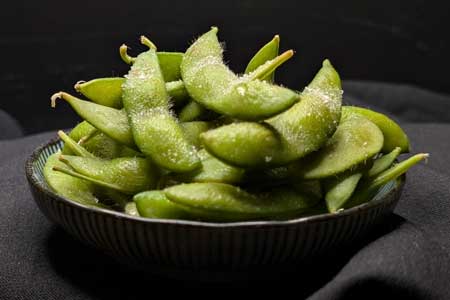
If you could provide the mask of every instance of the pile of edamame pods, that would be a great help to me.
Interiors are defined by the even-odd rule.
[[[217,37],[218,29],[214,27],[203,34],[183,53],[158,51],[154,43],[144,36],[140,40],[147,49],[136,57],[130,56],[126,45],[120,47],[120,57],[132,67],[124,77],[95,79],[76,83],[75,90],[89,100],[83,100],[64,92],[53,94],[51,101],[54,108],[58,99],[65,100],[83,120],[68,134],[59,130],[58,135],[64,143],[62,150],[48,158],[44,171],[47,184],[59,195],[84,204],[107,208],[142,217],[223,222],[254,220],[280,220],[327,212],[334,213],[370,201],[381,187],[406,172],[409,168],[427,157],[426,153],[416,154],[398,163],[398,155],[409,151],[409,140],[399,125],[385,115],[364,108],[342,105],[343,94],[340,77],[328,59],[324,60],[322,66],[310,83],[300,92],[274,84],[274,71],[293,56],[292,50],[279,54],[279,36],[275,37],[261,48],[249,62],[242,75],[237,75],[227,67],[223,60],[223,48]]]

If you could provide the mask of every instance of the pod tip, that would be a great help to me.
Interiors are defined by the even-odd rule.
[[[83,80],[80,80],[76,82],[74,86],[74,89],[78,92],[80,92],[81,88],[82,83],[83,84],[87,82]]]
[[[328,67],[332,66],[332,65],[329,59],[325,59],[323,62],[323,67]]]
[[[215,33],[219,32],[218,31],[218,27],[216,26],[211,26],[211,31]]]
[[[61,98],[62,98],[63,92],[56,92],[58,93],[53,94],[50,99],[51,99],[51,107],[54,108],[56,107],[56,101]]]
[[[280,37],[279,34],[277,34],[273,37],[272,41],[279,42],[280,41]]]
[[[282,55],[286,56],[290,58],[291,57],[295,54],[295,51],[292,49],[285,51]]]

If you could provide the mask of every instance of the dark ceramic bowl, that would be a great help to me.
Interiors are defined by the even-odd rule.
[[[392,212],[400,197],[405,177],[387,184],[370,202],[335,214],[324,214],[284,221],[259,221],[228,223],[224,224],[179,220],[149,219],[131,216],[109,210],[86,206],[57,195],[46,184],[42,172],[47,157],[59,150],[62,144],[59,140],[53,140],[35,150],[26,163],[26,174],[35,201],[47,218],[58,224],[77,239],[100,250],[123,263],[161,274],[180,277],[190,274],[196,274],[195,279],[227,279],[254,272],[262,275],[264,271],[298,265],[310,259],[333,251],[365,235]]]

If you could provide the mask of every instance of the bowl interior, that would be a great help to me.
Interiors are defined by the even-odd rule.
[[[29,181],[43,192],[61,201],[65,201],[77,206],[81,206],[88,209],[121,216],[122,217],[144,220],[149,222],[153,222],[156,220],[146,218],[130,216],[116,211],[104,209],[92,206],[88,206],[63,197],[56,194],[48,185],[44,177],[43,171],[47,158],[58,151],[63,147],[63,143],[60,139],[55,139],[37,149],[36,149],[26,163],[26,171]],[[352,212],[362,208],[371,206],[383,201],[390,194],[401,188],[405,180],[405,176],[404,175],[399,178],[388,183],[381,188],[371,201],[355,207],[348,209],[336,214],[327,213],[293,219],[286,221],[250,221],[226,223],[228,225],[241,224],[252,225],[250,224],[285,223],[300,220],[308,220],[352,213]],[[223,223],[214,223],[197,221],[177,220],[164,220],[171,222],[184,223],[201,224],[211,226],[217,225],[219,226],[226,225]]]

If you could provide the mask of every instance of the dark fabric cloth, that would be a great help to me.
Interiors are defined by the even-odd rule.
[[[345,86],[345,99],[347,103],[353,103],[389,113],[400,122],[410,136],[414,152],[430,152],[429,163],[417,165],[408,173],[406,186],[399,204],[389,221],[368,237],[346,249],[328,257],[324,257],[292,273],[280,275],[278,280],[267,282],[247,282],[220,284],[210,284],[169,280],[134,271],[118,265],[109,258],[74,240],[57,227],[46,220],[34,203],[28,190],[24,173],[24,163],[26,158],[36,146],[55,136],[55,132],[41,134],[13,140],[0,140],[0,183],[2,204],[0,211],[0,299],[142,299],[142,291],[146,298],[155,297],[161,290],[166,297],[179,292],[188,293],[190,288],[202,287],[202,295],[209,295],[209,288],[222,288],[224,294],[236,295],[232,287],[251,288],[259,292],[273,289],[280,293],[291,290],[298,299],[306,298],[315,300],[330,299],[374,299],[396,297],[400,299],[450,299],[450,163],[446,152],[450,147],[450,102],[450,98],[412,87],[376,83],[348,82]]]
[[[2,110],[0,108],[0,140],[17,138],[23,136],[23,131],[21,127],[15,119],[13,118],[8,114]]]

